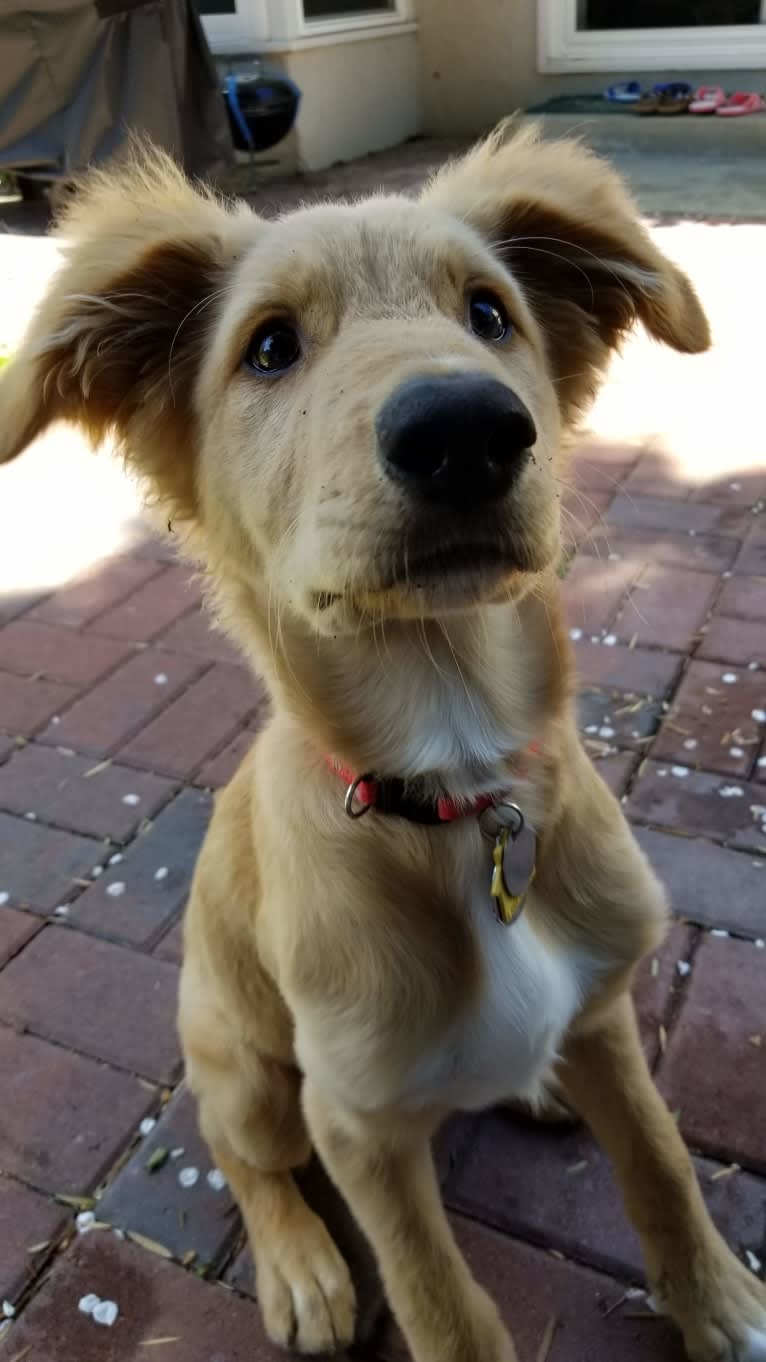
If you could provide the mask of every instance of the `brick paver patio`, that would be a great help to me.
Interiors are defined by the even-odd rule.
[[[16,1362],[273,1362],[281,1355],[263,1338],[238,1216],[196,1132],[193,1103],[185,1092],[173,1019],[180,952],[179,918],[216,787],[228,780],[265,714],[266,696],[228,644],[207,626],[196,585],[140,520],[105,549],[101,524],[94,561],[53,581],[0,583],[0,1296],[7,1316],[0,1354]],[[578,453],[566,497],[568,540],[578,550],[562,588],[580,665],[582,736],[672,893],[677,920],[662,952],[644,968],[636,990],[647,1053],[696,1159],[703,1190],[719,1226],[754,1272],[766,1264],[766,736],[766,453],[757,447],[727,346],[736,342],[737,287],[710,272],[718,246],[698,234],[667,239],[693,271],[715,316],[720,345],[705,360],[680,362],[638,343],[615,373]],[[538,1129],[502,1111],[450,1121],[438,1140],[437,1157],[446,1200],[468,1258],[512,1322],[521,1362],[679,1362],[678,1336],[646,1308],[638,1246],[621,1210],[605,1159],[583,1129]],[[363,1340],[355,1354],[372,1362],[397,1362],[406,1355],[382,1305],[368,1253],[315,1168],[306,1175],[307,1195],[327,1212],[362,1286]],[[37,532],[26,475],[4,470],[0,493],[27,539]],[[117,1302],[120,1315],[110,1329],[77,1310],[87,1293]],[[726,400],[740,411],[729,439],[718,407]],[[762,251],[766,234],[743,228],[745,247]],[[408,185],[421,168],[409,152],[401,179]],[[660,431],[646,430],[637,389],[649,408]],[[668,365],[670,398],[652,385]],[[41,458],[56,461],[55,435]]]

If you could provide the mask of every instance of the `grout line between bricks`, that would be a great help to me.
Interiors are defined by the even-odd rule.
[[[140,943],[106,930],[97,930],[89,925],[51,914],[47,916],[39,915],[39,919],[42,925],[49,925],[79,934],[92,940],[100,941],[131,951],[140,956],[154,959],[154,952],[168,933],[176,926],[185,913],[186,901],[166,922],[156,929],[146,940]],[[79,891],[76,897],[66,900],[67,907],[73,908],[79,901],[80,897],[89,891],[91,884],[87,888],[78,886]],[[29,938],[10,958],[15,958],[33,938]],[[164,960],[164,963],[175,964],[173,960]],[[99,882],[96,878],[92,883],[94,887]],[[28,910],[30,916],[38,916]]]
[[[182,1060],[179,1075],[172,1079],[155,1079],[119,1064],[113,1060],[107,1060],[80,1049],[55,1037],[37,1030],[29,1023],[15,1025],[0,1015],[0,1029],[20,1036],[29,1035],[66,1053],[73,1054],[94,1064],[104,1066],[118,1073],[129,1077],[147,1086],[147,1090],[155,1090],[160,1091],[164,1088],[175,1089],[183,1078]],[[171,963],[159,961],[175,969],[179,969]]]
[[[166,779],[177,780],[181,779],[188,784],[194,784],[196,778],[203,767],[217,758],[240,733],[247,730],[263,701],[256,702],[243,720],[238,719],[219,744],[207,752],[203,758],[181,777],[175,772],[156,764],[151,766],[129,755],[119,756],[119,763],[129,769],[143,772],[147,771]],[[155,715],[144,727],[148,727],[159,715]],[[207,785],[196,788],[211,789]],[[181,698],[180,694],[175,697],[176,701]],[[213,666],[227,664],[211,664],[211,670]],[[258,735],[253,732],[253,740]]]
[[[124,843],[116,843],[113,838],[96,838],[89,834],[77,833],[80,837],[93,842],[94,846],[101,848],[101,858],[95,864],[102,864],[116,846],[124,855],[150,830],[141,823]],[[54,925],[67,925],[97,939],[106,939],[78,924],[66,922],[53,913],[35,909],[29,905],[14,903],[14,909]],[[89,879],[87,883],[83,883],[85,876],[71,879],[70,889],[63,894],[61,901],[69,907],[75,904],[97,882],[99,877]],[[196,792],[201,789],[184,782],[161,804],[148,822],[151,827],[159,816],[173,805],[188,788]],[[34,821],[49,830],[67,832],[72,830],[39,818]],[[132,943],[114,940],[113,944],[128,945],[142,953],[150,953]],[[23,816],[14,811],[4,811],[7,816],[26,822]],[[152,952],[162,939],[161,935],[151,946]],[[174,925],[179,915],[175,913],[168,929]],[[185,912],[185,905],[179,912]]]
[[[0,976],[12,960],[16,959],[24,950],[36,937],[50,919],[45,916],[34,913],[30,910],[14,908],[14,911],[22,913],[27,917],[38,923],[37,929],[32,936],[28,937],[15,948],[10,951],[0,966]],[[0,1176],[4,1170],[0,1168]]]
[[[55,823],[38,815],[32,820],[28,820],[15,809],[10,809],[0,804],[0,811],[23,822],[31,821],[40,826],[50,830],[67,832],[93,842],[97,845],[114,850],[124,851],[139,833],[141,825],[123,841],[119,841],[114,835],[100,837],[96,834],[82,832],[81,830],[66,823]],[[159,815],[188,783],[177,777],[163,777],[174,782],[174,788],[158,803],[150,819],[143,821],[153,825]],[[140,768],[125,766],[132,771],[136,771]]]
[[[145,587],[156,582],[159,577],[165,575],[170,564],[155,561],[155,571],[146,577],[138,585],[128,588],[124,595],[118,596],[112,599],[109,604],[88,619],[88,621],[76,626],[73,632],[82,632],[92,626],[105,614],[129,601],[132,596]],[[99,570],[103,569],[111,562],[128,560],[137,561],[124,554],[116,554],[108,558],[98,560],[94,566]],[[59,591],[67,589],[67,585],[76,585],[76,578],[72,582],[57,588],[51,595],[56,595]]]
[[[126,745],[145,727],[156,719],[194,684],[205,676],[214,664],[208,663],[201,659],[194,659],[200,668],[188,678],[177,691],[159,700],[158,707],[126,731],[121,737],[117,746],[113,748],[87,752],[59,744],[52,740],[43,742],[39,745],[48,750],[74,751],[76,755],[95,758],[104,757],[114,758],[122,746]],[[118,664],[63,704],[57,711],[57,715],[64,716],[80,701],[87,698],[100,686],[115,676],[119,670],[147,649],[134,644],[134,652],[131,657],[122,659]],[[51,721],[47,720],[30,731],[30,740],[38,738],[43,730],[49,727]]]
[[[743,856],[752,858],[757,857],[763,861],[766,852],[760,847],[746,848],[736,845],[724,838],[720,839],[701,833],[681,831],[668,824],[660,824],[636,811],[631,810],[628,820],[630,824],[646,828],[653,831],[661,832],[669,836],[678,836],[690,840],[702,840],[716,847],[720,847]],[[717,779],[726,779],[717,773],[711,773],[701,769],[696,773],[710,775]],[[628,797],[627,793],[621,797],[621,802],[625,801]]]
[[[99,621],[114,610],[130,603],[132,597],[151,585],[157,585],[160,576],[165,577],[172,571],[179,567],[184,568],[184,564],[163,564],[161,572],[146,579],[127,596],[111,604],[81,627],[82,632],[92,633],[98,637],[118,642],[137,642],[152,646],[155,639],[182,619],[199,608],[198,603],[194,602],[180,609],[171,622],[161,625],[153,635],[141,640],[127,640],[124,636],[106,633],[98,629]],[[190,568],[190,578],[194,575]]]
[[[120,561],[142,561],[134,559],[128,554],[115,553],[95,560],[82,572],[42,593],[18,613],[3,621],[3,625],[17,621],[33,610],[43,605],[61,592],[83,583],[90,577],[94,577],[110,564]],[[155,561],[156,571],[148,576],[136,587],[128,588],[124,596],[117,597],[92,619],[97,619],[108,610],[122,604],[137,590],[155,580],[168,565],[154,560],[143,561]],[[81,633],[87,628],[87,624],[80,624],[73,627],[59,621],[34,621],[67,629],[73,634]]]
[[[703,938],[703,932],[699,925],[691,922],[688,918],[672,916],[670,928],[679,923],[686,925],[691,929],[691,940],[686,959],[692,968],[686,976],[680,976],[674,967],[674,986],[670,988],[666,1009],[662,1019],[667,1039],[667,1047],[664,1052],[660,1046],[651,1069],[656,1082],[664,1062],[676,1026],[690,990],[695,960]]]
[[[511,1233],[494,1219],[490,1208],[487,1214],[474,1214],[458,1207],[451,1207],[451,1214],[469,1223],[475,1223],[491,1229],[504,1239],[531,1246],[569,1263],[575,1264],[627,1285],[647,1286],[643,1276],[623,1265],[610,1260],[610,1266],[605,1265],[605,1259],[598,1260],[587,1256],[584,1251],[578,1252],[574,1251],[571,1245],[564,1249],[555,1237],[547,1233],[544,1237],[542,1230],[536,1235],[532,1226],[527,1233],[517,1230]]]
[[[28,819],[16,809],[10,809],[0,803],[0,812],[7,816],[15,819],[22,823],[33,823],[49,830],[71,833],[82,838],[87,841],[93,842],[95,846],[105,846],[113,844],[113,838],[101,838],[96,834],[82,832],[68,825],[55,823],[39,815],[32,820]]]

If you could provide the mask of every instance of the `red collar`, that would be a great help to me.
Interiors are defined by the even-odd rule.
[[[432,825],[451,823],[462,818],[475,816],[508,798],[509,792],[507,787],[492,793],[480,795],[473,799],[453,799],[445,796],[431,801],[418,799],[407,792],[404,780],[398,777],[378,777],[372,774],[358,775],[329,755],[325,759],[329,769],[346,784],[345,809],[351,818],[359,818],[373,808],[382,813],[397,815],[417,823]],[[538,743],[531,743],[525,753],[532,753],[538,751]]]

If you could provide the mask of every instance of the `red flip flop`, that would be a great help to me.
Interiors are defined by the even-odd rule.
[[[737,117],[757,113],[766,110],[766,103],[761,95],[753,92],[735,92],[727,99],[725,103],[716,108],[715,113],[719,116]]]
[[[715,113],[718,108],[726,103],[727,98],[725,92],[721,86],[702,86],[697,90],[692,102],[689,106],[689,112],[693,114],[704,115]]]

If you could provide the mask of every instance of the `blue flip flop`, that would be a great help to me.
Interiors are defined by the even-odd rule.
[[[641,87],[639,82],[634,80],[616,83],[608,87],[604,97],[611,102],[622,103],[634,103],[641,97]]]

